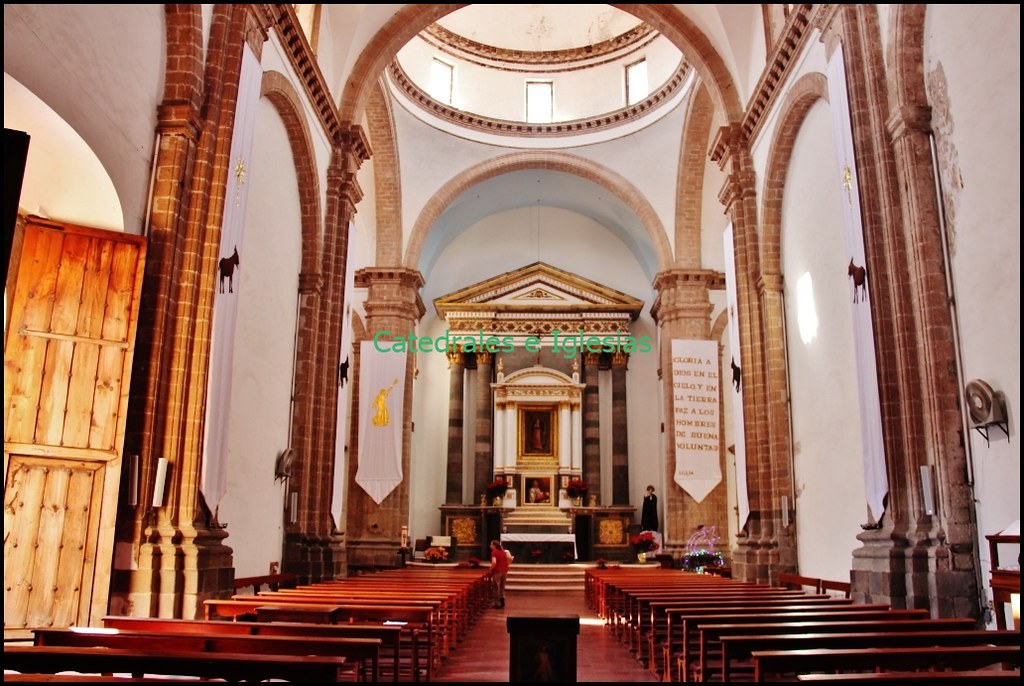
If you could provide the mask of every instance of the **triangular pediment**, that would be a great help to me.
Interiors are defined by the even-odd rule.
[[[578,327],[582,322],[585,330],[604,331],[625,330],[639,315],[645,303],[636,298],[588,279],[541,262],[537,262],[485,280],[435,299],[434,304],[439,317],[447,321],[452,330],[487,330],[523,333],[548,330],[571,324]],[[492,325],[484,326],[490,320]]]

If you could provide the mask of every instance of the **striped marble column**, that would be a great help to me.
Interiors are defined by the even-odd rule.
[[[630,500],[629,479],[628,422],[628,413],[626,383],[628,359],[628,354],[620,351],[613,354],[611,363],[612,381],[612,468],[613,504],[628,504]]]
[[[600,440],[599,357],[598,353],[584,353],[584,382],[586,386],[583,392],[583,454],[582,477],[591,487],[591,493],[596,495],[599,503],[604,502],[601,496]]]
[[[475,356],[477,365],[476,376],[476,409],[475,430],[474,493],[483,493],[491,479],[493,463],[492,434],[492,410],[493,404],[491,384],[492,380],[492,369],[494,354],[486,352],[477,352]]]
[[[464,388],[465,366],[464,354],[459,348],[448,352],[450,376],[449,393],[448,447],[445,504],[463,504],[463,476],[464,456],[463,451],[464,429]]]

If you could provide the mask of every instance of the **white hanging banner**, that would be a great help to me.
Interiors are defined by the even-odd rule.
[[[345,500],[346,459],[346,448],[349,436],[348,413],[351,383],[352,337],[352,302],[354,287],[354,261],[357,230],[354,222],[350,222],[348,229],[348,243],[344,297],[345,308],[343,313],[341,349],[339,358],[335,453],[332,491],[331,512],[337,529],[342,531]]]
[[[721,434],[719,403],[720,392],[718,354],[718,343],[711,340],[672,339],[672,364],[673,422],[672,433],[676,456],[675,481],[699,503],[721,482],[720,452]]]
[[[259,59],[247,44],[243,53],[233,134],[221,232],[220,253],[213,310],[211,355],[208,379],[205,430],[200,488],[209,508],[215,513],[227,488],[227,452],[232,383],[233,357],[238,299],[240,295],[240,273],[244,253],[243,242],[247,204],[249,164],[260,97],[262,70]]]
[[[750,510],[747,483],[747,470],[745,452],[745,432],[743,394],[742,364],[739,329],[739,319],[737,315],[738,302],[736,288],[733,234],[733,227],[730,222],[724,233],[724,248],[728,319],[729,323],[728,336],[731,353],[730,370],[727,375],[730,379],[730,386],[727,390],[731,396],[733,439],[735,458],[735,479],[738,514],[738,529],[743,529],[749,516]]]
[[[402,437],[404,384],[407,356],[406,352],[390,352],[390,342],[362,341],[360,349],[360,374],[359,459],[355,482],[379,505],[403,480],[402,457]]]
[[[838,44],[828,67],[829,101],[832,114],[839,176],[841,180],[843,236],[850,260],[846,268],[849,281],[858,384],[858,395],[864,469],[864,480],[867,503],[876,522],[883,516],[884,498],[888,491],[876,358],[870,300],[870,275],[865,255],[856,163],[855,159],[842,45]]]

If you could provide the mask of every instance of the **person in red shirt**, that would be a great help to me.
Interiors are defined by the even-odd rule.
[[[503,608],[505,605],[505,583],[512,557],[510,553],[503,548],[499,540],[492,540],[490,544],[490,563],[492,574],[492,584],[494,596],[494,608]]]

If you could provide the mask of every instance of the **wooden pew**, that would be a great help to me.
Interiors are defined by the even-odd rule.
[[[783,572],[779,574],[778,582],[780,586],[793,589],[802,590],[814,593],[821,593],[821,579],[792,573]]]
[[[66,671],[103,674],[172,675],[219,679],[230,681],[260,681],[270,679],[290,681],[337,682],[345,667],[345,658],[331,656],[193,652],[188,653],[139,648],[129,650],[100,647],[79,647],[14,645],[4,647],[4,668],[22,673],[51,674]]]
[[[968,618],[934,618],[895,619],[887,616],[881,619],[806,621],[782,621],[771,623],[763,623],[758,620],[735,623],[701,623],[697,626],[699,646],[699,666],[694,673],[696,680],[707,680],[716,671],[710,661],[713,648],[724,637],[736,635],[762,635],[767,636],[806,633],[843,633],[889,631],[964,631],[977,630],[976,621]],[[732,665],[725,664],[721,667],[732,672]],[[730,657],[720,653],[719,657],[727,662]]]
[[[336,624],[348,623],[355,624],[395,625],[401,627],[403,652],[409,655],[414,680],[430,680],[439,663],[434,634],[434,607],[428,606],[358,604],[354,603],[330,605],[298,602],[285,603],[254,596],[246,599],[238,598],[228,600],[212,599],[205,601],[204,606],[206,619],[256,620],[260,608],[276,608],[294,612],[296,617],[306,616],[305,611],[311,608],[318,613],[324,613],[329,616],[329,623]]]
[[[623,627],[621,637],[631,651],[636,653],[643,662],[647,663],[646,649],[648,635],[656,620],[663,617],[653,608],[660,606],[664,607],[676,602],[697,602],[703,600],[716,602],[743,601],[750,599],[773,600],[789,600],[800,599],[807,602],[831,600],[829,596],[822,595],[810,596],[800,591],[769,587],[759,587],[749,589],[691,590],[677,589],[655,590],[647,589],[640,591],[627,593],[626,600],[627,604],[626,615],[622,620]],[[663,625],[658,628],[663,630]]]
[[[380,672],[382,680],[399,681],[401,653],[400,644],[402,627],[365,624],[314,624],[279,622],[230,622],[214,620],[201,620],[131,617],[111,615],[103,618],[103,627],[131,631],[176,634],[194,634],[296,636],[315,641],[324,638],[368,638],[381,640]]]
[[[164,652],[187,653],[222,653],[260,655],[320,656],[345,657],[346,670],[351,680],[359,681],[366,680],[376,682],[380,680],[379,660],[381,643],[380,639],[360,638],[319,638],[314,641],[302,636],[229,635],[221,634],[178,634],[110,629],[43,628],[33,630],[34,646],[87,647],[102,647],[127,650],[146,650],[157,647]]]
[[[740,609],[756,606],[765,610],[774,607],[785,607],[798,606],[802,608],[820,607],[831,607],[839,605],[853,605],[852,600],[840,599],[817,595],[809,596],[799,591],[781,590],[781,594],[756,592],[752,593],[723,594],[721,598],[698,596],[661,599],[649,602],[647,611],[648,619],[645,625],[648,629],[645,636],[639,638],[645,642],[646,659],[642,661],[657,675],[663,675],[665,668],[663,661],[664,653],[662,646],[668,639],[669,625],[667,615],[667,609],[699,608],[720,609],[736,608]]]
[[[297,575],[293,573],[278,573],[259,576],[241,577],[233,579],[233,588],[237,591],[243,591],[250,590],[253,595],[265,588],[274,591],[284,588],[296,587],[297,583]]]
[[[659,601],[650,603],[651,626],[647,647],[650,670],[658,676],[667,675],[671,669],[669,660],[674,653],[672,646],[677,640],[672,633],[678,634],[679,643],[684,653],[688,650],[683,641],[686,637],[684,626],[681,630],[678,623],[673,627],[669,612],[723,613],[732,612],[752,613],[778,611],[794,612],[815,610],[823,612],[833,609],[847,609],[853,606],[852,600],[816,596],[808,597],[799,592],[795,596],[778,598],[771,597],[763,599],[753,596],[738,600]]]
[[[949,630],[891,631],[887,628],[877,631],[859,630],[855,633],[803,633],[772,635],[727,635],[721,637],[721,675],[723,681],[733,681],[738,677],[737,664],[747,661],[755,651],[773,650],[824,649],[846,648],[937,647],[990,645],[1005,646],[1020,646],[1020,631]],[[701,674],[710,676],[712,669],[702,667]]]
[[[810,674],[797,676],[797,681],[802,682],[862,682],[892,680],[897,682],[918,681],[949,681],[955,683],[970,683],[976,680],[991,682],[1007,682],[1020,683],[1021,674],[1019,670],[973,670],[971,671],[924,671],[908,672],[900,671],[861,673],[829,674]]]
[[[782,608],[759,609],[755,607],[714,609],[666,608],[668,631],[664,648],[666,668],[675,665],[676,671],[669,680],[686,680],[692,666],[697,665],[699,628],[702,624],[715,623],[770,623],[800,621],[876,620],[925,619],[929,616],[927,610],[919,609],[893,610],[886,604],[852,604],[848,605],[810,606],[793,606]]]
[[[848,598],[851,596],[852,584],[847,581],[839,581],[823,579],[820,582],[820,591],[823,593],[838,595]]]
[[[1009,663],[1019,670],[1020,660],[1020,646],[983,646],[947,646],[938,651],[934,647],[805,649],[797,650],[764,650],[754,651],[751,656],[754,667],[754,681],[761,682],[773,677],[790,674],[794,675],[816,672],[890,671],[953,670],[976,670]]]

